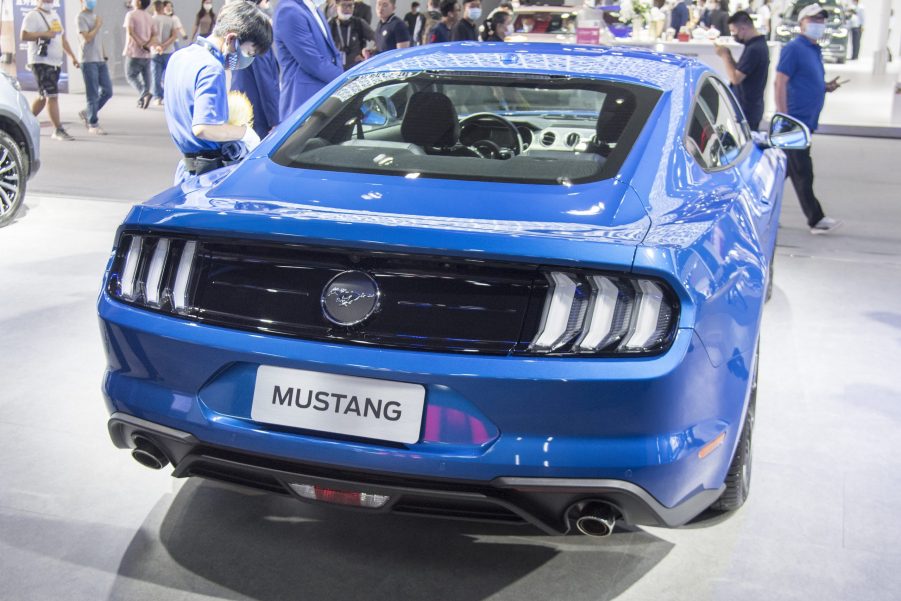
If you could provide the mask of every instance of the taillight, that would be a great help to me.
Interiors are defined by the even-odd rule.
[[[189,292],[197,242],[147,235],[126,234],[121,238],[118,257],[114,262],[108,290],[111,295],[122,300],[161,310],[184,314],[189,308]]]
[[[665,283],[656,280],[621,275],[591,274],[562,271],[551,271],[544,274],[548,284],[538,329],[525,352],[529,354],[548,355],[623,354],[649,354],[661,352],[670,344],[675,330],[677,317],[677,304],[675,295]]]

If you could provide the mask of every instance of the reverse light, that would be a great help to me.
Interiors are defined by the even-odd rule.
[[[390,496],[354,491],[343,491],[325,488],[317,485],[299,484],[289,484],[293,491],[303,498],[313,500],[340,505],[376,509],[385,506],[390,500]]]
[[[554,271],[543,274],[549,284],[539,328],[527,350],[529,354],[579,355],[586,354],[644,354],[662,352],[673,338],[677,315],[675,296],[664,283],[644,278],[594,274],[581,274]]]

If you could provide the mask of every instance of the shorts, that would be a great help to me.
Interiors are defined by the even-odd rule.
[[[36,81],[39,93],[41,97],[56,97],[58,94],[58,84],[61,72],[61,67],[38,63],[30,65]]]

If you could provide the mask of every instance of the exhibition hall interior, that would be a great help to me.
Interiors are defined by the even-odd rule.
[[[0,352],[0,601],[371,599],[466,601],[897,600],[901,581],[897,505],[901,497],[901,383],[901,0],[4,0],[0,5]]]

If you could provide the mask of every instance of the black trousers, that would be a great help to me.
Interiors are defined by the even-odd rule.
[[[855,28],[851,28],[851,32],[852,52],[851,60],[857,60],[859,56],[860,47],[861,39],[861,30],[860,26]]]
[[[787,157],[788,176],[791,180],[803,212],[807,219],[807,223],[811,228],[815,225],[825,216],[821,206],[813,191],[814,176],[812,159],[809,148],[802,150],[784,150]]]

